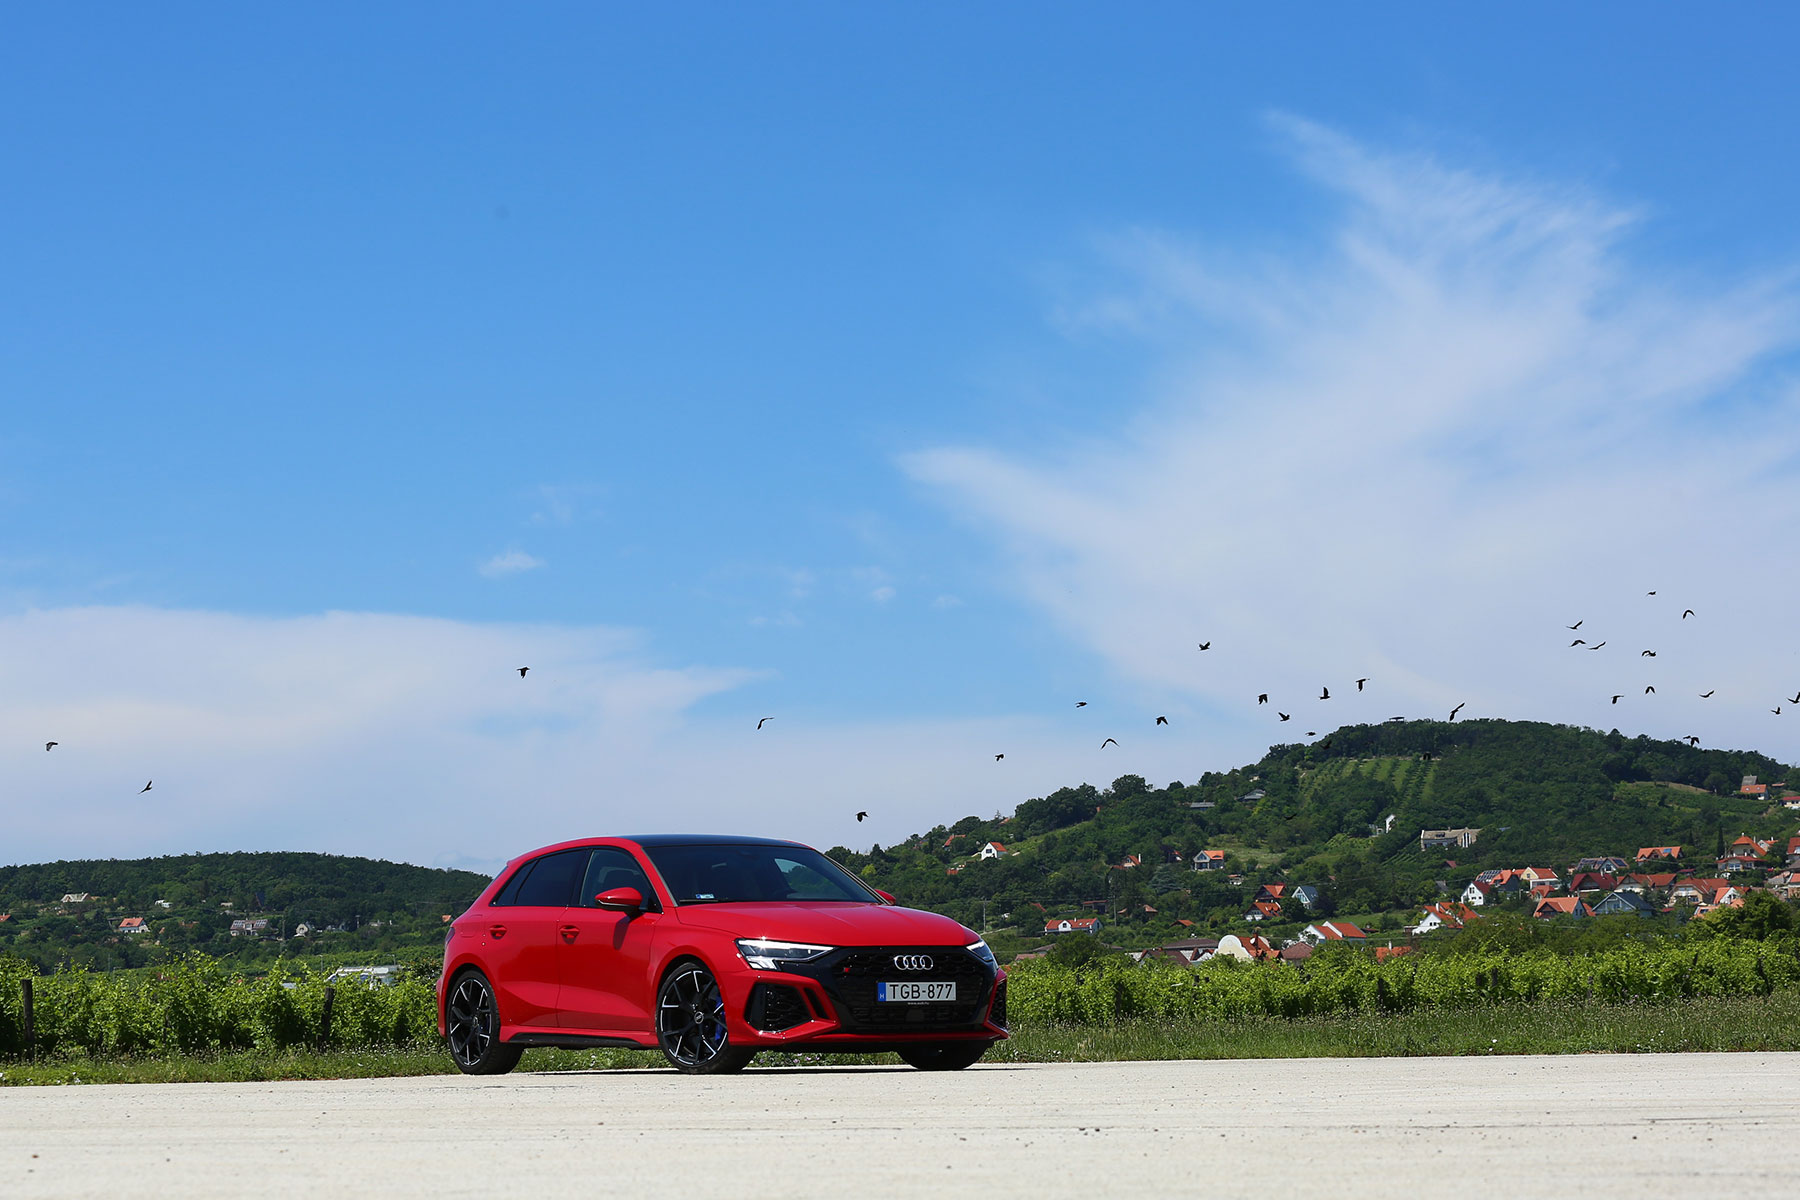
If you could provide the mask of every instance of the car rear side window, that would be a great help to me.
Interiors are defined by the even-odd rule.
[[[490,907],[512,906],[518,903],[516,898],[522,884],[539,860],[531,860],[522,865],[515,871],[490,902]]]
[[[512,892],[509,903],[518,906],[564,907],[570,903],[575,885],[587,863],[589,851],[583,848],[554,853],[535,860],[521,870],[521,880],[515,890],[510,883],[502,893]]]

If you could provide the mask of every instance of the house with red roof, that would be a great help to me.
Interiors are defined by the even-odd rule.
[[[1101,927],[1100,918],[1066,918],[1046,923],[1044,933],[1049,934],[1056,934],[1074,932],[1080,933],[1097,934]]]
[[[1408,945],[1397,946],[1389,945],[1375,948],[1374,952],[1376,961],[1380,962],[1392,958],[1408,954],[1412,951],[1412,947]]]
[[[1486,904],[1494,889],[1493,883],[1477,880],[1472,882],[1463,890],[1461,901],[1466,905],[1479,907]]]
[[[121,920],[117,928],[117,932],[125,934],[142,934],[149,931],[144,918],[140,917],[126,917]]]
[[[991,841],[984,844],[977,856],[979,859],[986,860],[992,859],[1007,855],[1009,852],[1003,844]]]
[[[1610,892],[1618,886],[1619,879],[1611,873],[1584,872],[1571,875],[1567,889],[1572,893],[1593,892]]]
[[[1281,908],[1279,904],[1270,900],[1256,900],[1244,914],[1243,919],[1247,921],[1276,920],[1281,919]]]
[[[1635,861],[1639,863],[1663,859],[1670,860],[1676,860],[1682,858],[1682,846],[1655,846],[1639,848],[1635,856]]]
[[[1415,936],[1427,934],[1443,928],[1459,931],[1467,922],[1480,918],[1471,907],[1453,902],[1442,904],[1432,904],[1424,907],[1421,919],[1411,930]]]
[[[1539,901],[1533,912],[1533,917],[1545,919],[1561,916],[1584,917],[1591,915],[1591,910],[1587,904],[1578,897],[1545,898]]]
[[[1340,941],[1356,944],[1366,943],[1367,934],[1358,927],[1347,921],[1325,921],[1309,925],[1301,932],[1300,937],[1316,945]]]
[[[1723,891],[1731,888],[1730,881],[1724,878],[1686,879],[1672,886],[1669,896],[1671,904],[1682,905],[1690,904],[1695,905],[1716,904],[1718,895]]]
[[[1267,939],[1260,936],[1229,934],[1220,939],[1214,956],[1231,957],[1246,961],[1268,961],[1278,958],[1279,952]]]
[[[1201,850],[1196,852],[1192,865],[1194,870],[1198,871],[1223,869],[1225,861],[1225,852],[1221,850]]]
[[[1288,889],[1288,885],[1284,883],[1275,883],[1260,885],[1254,897],[1255,901],[1274,901],[1279,903]]]

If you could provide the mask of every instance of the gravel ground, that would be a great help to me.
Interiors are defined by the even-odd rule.
[[[257,1196],[300,1194],[476,1196],[721,1197],[1106,1196],[1309,1197],[1589,1194],[1745,1194],[1800,1179],[1800,1054],[1680,1055],[1168,1062],[977,1067],[954,1075],[885,1068],[776,1069],[711,1080],[644,1071],[241,1084],[122,1085],[0,1088],[0,1194],[10,1197]]]

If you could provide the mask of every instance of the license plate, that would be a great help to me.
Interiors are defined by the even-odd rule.
[[[956,985],[954,981],[936,982],[877,982],[877,1001],[884,1002],[921,1003],[952,1001],[956,1000]]]

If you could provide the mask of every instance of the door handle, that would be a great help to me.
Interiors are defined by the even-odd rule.
[[[559,928],[559,932],[563,939],[568,942],[573,942],[578,937],[580,930],[578,926],[572,925],[564,925]]]
[[[491,937],[497,939],[503,938],[507,932],[507,927],[500,924],[489,925],[488,932]]]

